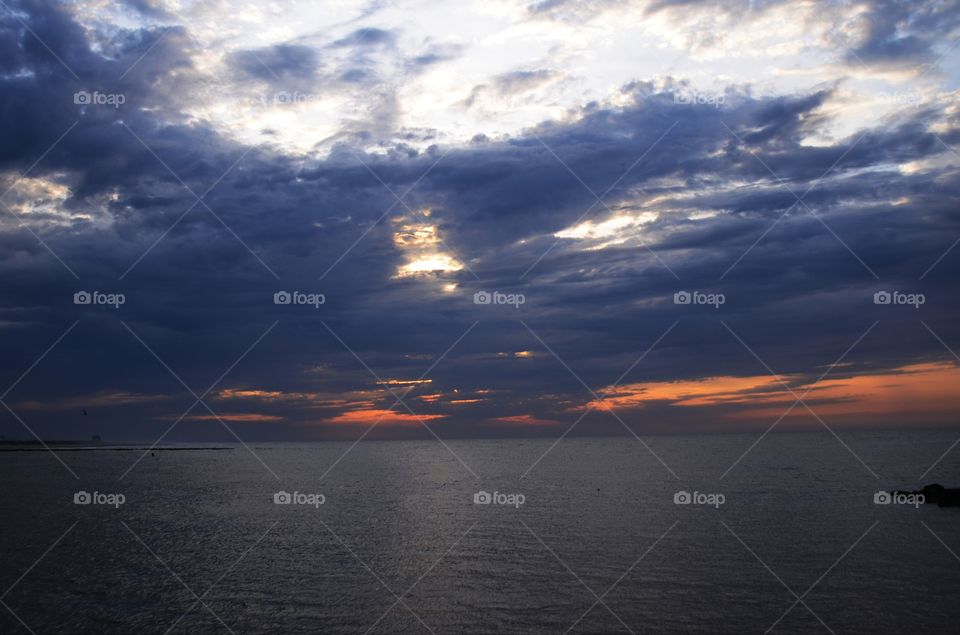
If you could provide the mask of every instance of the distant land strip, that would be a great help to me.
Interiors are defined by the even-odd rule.
[[[232,447],[167,447],[131,446],[112,446],[66,445],[60,445],[61,442],[47,443],[46,446],[35,442],[0,442],[0,452],[44,452],[52,449],[59,452],[74,451],[181,451],[234,450]]]

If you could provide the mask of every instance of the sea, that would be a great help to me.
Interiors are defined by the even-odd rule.
[[[0,452],[0,633],[818,633],[956,633],[960,620],[960,510],[886,494],[934,482],[960,487],[960,431],[942,430],[822,432],[801,432],[600,438],[385,441],[191,446],[137,447]]]

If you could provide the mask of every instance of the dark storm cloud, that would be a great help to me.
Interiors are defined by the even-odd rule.
[[[937,46],[943,43],[945,37],[955,33],[960,24],[960,3],[955,0],[928,0],[922,1],[890,0],[877,0],[868,4],[869,9],[865,18],[865,36],[860,44],[850,51],[849,62],[875,64],[897,67],[915,67],[919,64],[933,61],[943,52],[935,50]]]
[[[353,409],[387,409],[394,400],[323,322],[382,379],[416,379],[478,319],[479,323],[430,375],[434,383],[414,386],[407,401],[417,413],[449,415],[433,422],[451,435],[504,433],[490,419],[520,415],[570,424],[591,395],[544,346],[544,342],[595,391],[612,383],[677,319],[681,322],[628,376],[629,383],[767,373],[721,324],[721,317],[776,371],[815,378],[879,318],[882,323],[834,374],[840,378],[948,356],[938,342],[919,326],[913,308],[874,306],[871,294],[882,288],[924,291],[929,297],[923,317],[947,342],[960,342],[951,282],[958,269],[957,253],[948,256],[920,283],[920,276],[960,233],[960,175],[951,167],[925,167],[904,175],[895,165],[929,158],[943,149],[929,124],[947,122],[940,138],[948,144],[960,141],[956,124],[934,107],[820,147],[803,142],[822,125],[831,91],[758,99],[731,89],[722,108],[677,103],[672,88],[639,82],[625,87],[616,107],[594,102],[564,123],[545,123],[513,138],[422,150],[400,145],[376,155],[342,142],[325,159],[295,157],[226,140],[210,126],[181,115],[178,100],[188,101],[193,52],[184,29],[174,29],[121,81],[119,77],[156,39],[156,30],[123,33],[112,59],[93,53],[83,33],[57,5],[21,4],[28,21],[63,61],[62,65],[9,15],[2,22],[10,52],[0,84],[2,127],[11,132],[0,147],[8,185],[74,123],[79,122],[28,176],[70,185],[71,195],[56,212],[25,213],[25,220],[80,278],[79,282],[8,214],[0,240],[0,263],[6,283],[0,318],[7,356],[2,376],[12,383],[76,318],[81,322],[8,397],[12,403],[50,402],[106,392],[147,396],[141,403],[96,408],[96,431],[109,438],[154,438],[194,399],[120,322],[121,318],[199,395],[278,319],[279,323],[211,392],[210,404],[220,413],[254,412],[282,418],[282,423],[234,424],[245,438],[291,438],[349,434],[357,429],[316,425]],[[446,294],[437,279],[394,277],[407,256],[393,241],[400,225],[419,222],[377,179],[401,194],[412,210],[429,209],[447,252],[470,268],[442,276],[460,287]],[[611,215],[586,188],[620,214],[654,211],[658,217],[623,234],[623,242],[591,251],[592,241],[553,237],[582,218],[600,223]],[[53,436],[88,436],[90,423],[34,407],[28,420]],[[129,100],[117,109],[74,104],[73,92],[116,85]],[[673,305],[673,294],[681,289],[721,290],[728,299],[722,309]],[[78,289],[124,292],[128,301],[119,309],[77,306],[71,300]],[[483,289],[526,294],[523,307],[474,305],[473,292]],[[272,304],[280,289],[325,293],[321,308]],[[312,73],[308,57],[277,46],[284,73]],[[386,44],[388,33],[363,30],[342,41],[358,48]],[[218,423],[181,423],[182,437],[219,434]],[[224,389],[276,392],[271,398],[220,395]],[[653,425],[657,409],[631,414],[630,423]],[[589,418],[585,431],[611,424],[608,414]],[[674,421],[692,424],[674,409]]]

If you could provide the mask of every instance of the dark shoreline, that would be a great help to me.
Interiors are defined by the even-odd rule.
[[[118,447],[114,446],[98,447],[74,447],[33,445],[28,447],[6,447],[0,446],[0,452],[43,452],[50,451],[65,452],[70,451],[74,452],[85,451],[151,451],[155,452],[164,451],[203,451],[232,450],[235,448],[227,447],[185,447],[181,448],[163,447]]]

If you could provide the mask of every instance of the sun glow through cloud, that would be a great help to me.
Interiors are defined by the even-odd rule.
[[[443,242],[440,238],[436,226],[431,224],[403,222],[407,219],[399,219],[400,225],[393,234],[394,245],[405,255],[406,263],[398,267],[396,278],[407,278],[421,275],[454,272],[462,270],[464,265],[451,255],[443,250]],[[430,210],[421,210],[422,216],[430,216]],[[448,284],[444,286],[444,291],[448,292]]]

